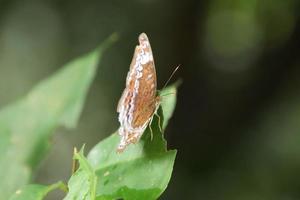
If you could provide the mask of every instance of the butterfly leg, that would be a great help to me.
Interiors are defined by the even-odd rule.
[[[158,123],[160,132],[162,132],[161,122],[161,118],[160,117],[157,113],[156,111],[155,114],[158,118]]]
[[[153,118],[153,116],[150,120],[149,124],[150,134],[151,142],[153,139],[153,131],[151,126]]]

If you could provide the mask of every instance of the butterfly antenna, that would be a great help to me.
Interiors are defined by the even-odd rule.
[[[179,68],[180,66],[179,64],[173,71],[169,78],[164,85],[162,89],[163,89],[167,86],[171,79]]]

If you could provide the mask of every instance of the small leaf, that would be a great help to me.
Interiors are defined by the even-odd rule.
[[[14,195],[9,199],[11,200],[41,200],[45,198],[48,193],[56,189],[60,189],[66,191],[66,187],[62,182],[58,182],[58,183],[48,186],[34,184],[25,186],[21,189],[16,191]]]
[[[116,149],[120,140],[120,136],[116,133],[101,142],[92,149],[88,156],[88,160],[93,168],[95,175],[94,180],[97,179],[96,192],[96,200],[112,200],[116,199],[135,200],[153,200],[158,198],[166,188],[170,179],[176,154],[176,150],[167,151],[166,147],[166,143],[159,128],[159,118],[155,116],[151,125],[153,132],[153,140],[151,140],[149,128],[147,129],[138,143],[133,145],[129,145],[124,152],[120,154],[116,153]],[[168,101],[162,103],[159,112],[159,114],[161,121],[163,117],[162,112],[166,114],[166,119],[170,118],[174,109],[176,100],[176,95],[170,95]],[[77,181],[77,186],[81,182],[87,181],[89,172],[81,168],[76,174],[72,176],[69,183],[70,193],[75,190],[72,185]],[[164,94],[172,90],[176,94],[176,86],[172,86],[161,92]],[[75,200],[88,200],[89,198],[78,198]],[[167,124],[167,121],[163,123],[164,128]]]
[[[84,200],[95,199],[96,189],[96,185],[97,177],[95,174],[93,167],[89,164],[88,160],[84,157],[83,152],[83,147],[79,153],[75,152],[74,157],[73,159],[79,161],[80,167],[73,175],[69,181],[68,186],[69,184],[69,191],[66,197],[65,196],[65,200],[80,200],[80,199]]]
[[[101,47],[96,50],[84,56],[69,63],[51,77],[41,82],[35,87],[23,98],[15,103],[4,108],[0,112],[0,148],[1,152],[0,159],[0,200],[7,200],[16,190],[29,182],[32,170],[40,161],[49,147],[48,138],[53,132],[55,128],[61,125],[71,128],[75,126],[77,122],[82,109],[85,97],[89,87],[95,75],[99,59],[104,49]],[[105,47],[113,41],[111,37],[104,45]]]
[[[164,118],[163,129],[165,129],[169,121],[172,116],[175,109],[176,101],[177,89],[176,89],[181,83],[181,81],[177,81],[173,86],[169,86],[160,92],[160,96],[162,100],[161,99],[161,104],[163,108],[163,114]]]

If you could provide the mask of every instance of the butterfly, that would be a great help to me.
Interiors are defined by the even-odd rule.
[[[117,111],[119,114],[118,118],[120,125],[118,132],[121,138],[117,151],[122,153],[126,147],[130,144],[138,142],[146,128],[151,121],[159,106],[160,98],[157,94],[157,82],[155,66],[152,52],[149,40],[145,33],[141,33],[138,38],[139,42],[135,49],[133,57],[126,80],[126,86],[120,99],[118,104]]]

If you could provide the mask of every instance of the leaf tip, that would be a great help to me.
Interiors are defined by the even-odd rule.
[[[109,47],[119,39],[119,34],[116,32],[115,32],[111,34],[101,45],[98,49],[101,51],[107,49]]]

